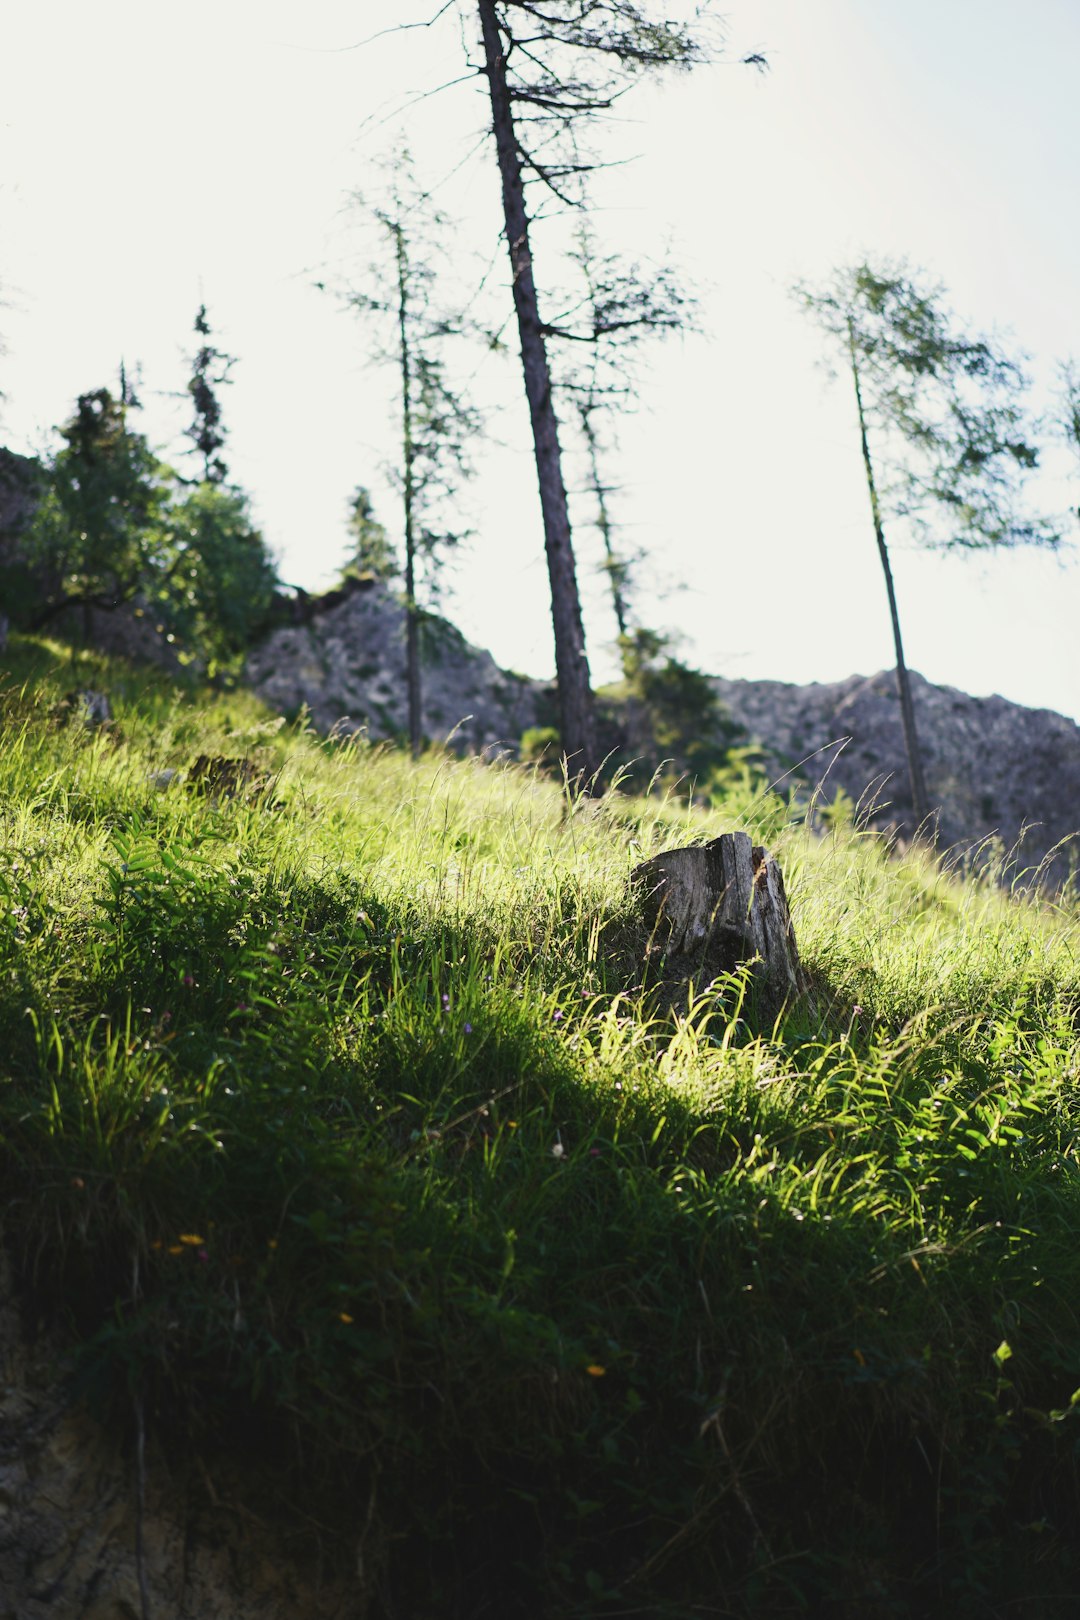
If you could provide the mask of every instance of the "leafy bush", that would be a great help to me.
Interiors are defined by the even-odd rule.
[[[9,599],[16,624],[40,628],[74,608],[109,610],[133,602],[152,608],[156,618],[186,653],[212,675],[235,664],[253,636],[268,621],[277,585],[276,569],[263,537],[253,525],[247,497],[238,489],[215,480],[183,485],[127,424],[133,404],[117,401],[106,388],[80,396],[74,416],[61,431],[64,446],[42,470],[34,511],[9,570],[15,588]]]
[[[196,650],[210,674],[238,659],[271,612],[278,576],[264,539],[253,524],[246,495],[234,488],[204,481],[170,506],[167,549],[160,578],[151,586],[165,621],[186,647]]]
[[[23,545],[27,561],[42,581],[44,600],[34,619],[37,625],[44,624],[69,605],[112,607],[132,599],[162,557],[168,471],[157,459],[142,436],[128,429],[126,408],[105,388],[79,396],[74,415],[60,431],[64,444],[44,473],[44,486]]]

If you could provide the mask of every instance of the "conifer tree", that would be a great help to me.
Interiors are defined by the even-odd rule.
[[[924,822],[932,810],[924,775],[886,531],[894,524],[921,546],[946,551],[972,551],[1025,545],[1056,546],[1062,537],[1055,525],[1029,512],[1024,503],[1024,479],[1038,465],[1039,451],[1025,405],[1027,380],[1019,364],[988,338],[965,332],[944,305],[944,288],[924,283],[903,263],[873,267],[863,263],[839,271],[820,289],[798,284],[794,295],[830,338],[838,365],[850,373],[865,478],[876,545],[886,587],[912,800],[917,824]]]
[[[200,304],[193,327],[200,344],[191,361],[192,373],[186,389],[193,406],[193,418],[184,433],[191,442],[191,454],[202,457],[201,478],[179,480],[188,486],[184,498],[175,502],[170,513],[168,570],[157,591],[160,610],[174,633],[196,653],[212,675],[226,672],[238,664],[249,642],[267,620],[277,585],[277,568],[263,534],[255,522],[247,494],[231,480],[223,452],[227,436],[217,390],[230,384],[236,359],[215,346],[205,304]]]
[[[91,608],[113,609],[133,598],[160,562],[165,532],[168,473],[142,436],[128,428],[127,413],[138,406],[125,385],[123,403],[104,387],[79,396],[74,414],[60,430],[63,446],[46,468],[46,490],[33,518],[26,551],[43,582],[45,598],[33,624],[39,628],[68,607],[82,606],[87,626]]]
[[[618,421],[635,407],[640,389],[640,349],[645,340],[685,329],[694,319],[696,303],[678,281],[670,265],[646,266],[599,253],[589,221],[582,219],[571,259],[578,282],[568,291],[566,312],[553,318],[548,333],[562,352],[558,359],[558,392],[567,398],[585,449],[587,491],[594,501],[595,524],[603,545],[603,569],[610,589],[624,674],[629,676],[633,653],[632,606],[636,567],[644,553],[629,551],[621,540],[613,499],[618,488],[609,482],[609,468],[618,448]]]
[[[550,584],[563,750],[572,778],[586,783],[598,766],[595,719],[547,342],[552,331],[541,314],[532,236],[537,212],[525,188],[534,183],[565,206],[584,205],[583,182],[594,162],[582,154],[591,125],[607,114],[639,75],[655,69],[689,67],[707,53],[695,22],[680,22],[646,0],[477,0],[493,137],[501,181],[504,225],[525,387],[530,413]]]
[[[224,484],[228,477],[228,468],[221,454],[226,438],[221,407],[216,390],[231,383],[230,373],[236,361],[210,342],[212,335],[205,304],[200,304],[193,328],[201,343],[192,360],[192,375],[187,387],[194,409],[193,419],[184,434],[192,441],[193,453],[200,455],[203,461],[202,481],[213,484]]]
[[[356,487],[349,502],[348,527],[351,543],[345,567],[345,575],[355,577],[365,575],[384,582],[391,579],[400,572],[399,564],[385,526],[376,516],[373,499],[368,488],[362,485]]]
[[[374,318],[381,328],[380,358],[394,365],[397,374],[401,457],[392,477],[401,497],[406,619],[406,672],[409,740],[414,757],[421,751],[423,733],[420,628],[423,612],[419,597],[421,574],[429,593],[437,589],[440,566],[446,554],[466,536],[455,510],[460,483],[472,474],[471,446],[482,429],[479,415],[451,381],[447,352],[450,341],[464,332],[463,319],[445,309],[438,297],[434,264],[448,224],[418,179],[408,152],[400,154],[391,169],[383,197],[371,202],[358,199],[376,225],[382,242],[382,257],[368,269],[368,288],[351,292],[349,302],[359,313]]]

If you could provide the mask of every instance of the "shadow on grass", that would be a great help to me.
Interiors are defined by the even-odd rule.
[[[50,916],[14,899],[0,971],[0,1157],[12,1198],[5,1229],[36,1311],[75,1328],[83,1389],[100,1411],[126,1412],[135,1389],[163,1429],[201,1453],[244,1449],[279,1469],[282,1514],[299,1495],[335,1530],[344,1559],[366,1540],[360,1613],[470,1615],[1070,1614],[1076,1502],[1077,1188],[1066,1146],[1071,1125],[1036,1074],[1002,1033],[943,1085],[943,1055],[958,1060],[963,1043],[849,1030],[815,1035],[796,1015],[763,1036],[723,1018],[643,1024],[618,981],[587,996],[523,937],[519,959],[473,920],[457,929],[380,906],[359,881],[267,876],[144,841],[113,861],[98,914],[79,942],[80,974],[65,976]],[[986,1118],[991,1080],[1003,1105]]]

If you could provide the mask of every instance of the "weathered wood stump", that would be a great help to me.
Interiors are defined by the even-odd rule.
[[[647,933],[644,957],[663,961],[663,976],[685,978],[729,972],[743,962],[751,964],[764,1006],[774,1010],[803,992],[805,985],[780,867],[763,846],[753,846],[746,832],[723,835],[704,845],[663,852],[633,870],[632,881],[639,894],[641,913]]]

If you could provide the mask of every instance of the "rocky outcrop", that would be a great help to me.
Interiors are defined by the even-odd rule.
[[[1059,887],[1080,856],[1080,726],[1058,713],[1026,708],[997,696],[976,698],[949,687],[936,686],[912,673],[913,695],[929,793],[937,809],[934,829],[939,847],[963,854],[982,845],[980,861],[993,861],[1015,849],[1011,875],[1042,866],[1041,879]],[[808,685],[717,678],[711,683],[737,729],[762,748],[768,772],[829,804],[841,790],[859,805],[867,823],[911,838],[916,831],[908,784],[895,674],[888,672]],[[246,675],[261,697],[280,712],[295,713],[305,706],[318,730],[362,729],[375,739],[406,732],[404,610],[398,598],[373,581],[355,581],[327,598],[305,600],[294,622],[275,629],[249,656]],[[430,617],[424,625],[424,732],[464,750],[515,748],[525,730],[557,719],[553,687],[501,670],[487,652],[472,646],[446,620]]]
[[[301,1523],[278,1502],[268,1507],[254,1469],[241,1458],[204,1464],[193,1453],[182,1459],[166,1455],[160,1442],[148,1442],[141,1477],[132,1435],[111,1431],[72,1400],[63,1360],[45,1339],[30,1340],[12,1295],[7,1265],[0,1254],[0,1620],[136,1620],[140,1615],[195,1620],[217,1615],[232,1620],[348,1620],[357,1613],[355,1580],[351,1590],[288,1556],[287,1543]]]
[[[936,686],[912,672],[913,699],[930,800],[936,805],[938,847],[963,852],[984,844],[983,858],[992,859],[1015,849],[1014,874],[1045,864],[1042,876],[1051,885],[1061,885],[1080,855],[1080,726],[1053,711],[1030,709],[997,696],[976,698],[954,688]],[[861,806],[869,824],[898,829],[908,838],[915,830],[906,766],[895,673],[887,670],[868,679],[856,675],[840,682],[797,685],[771,681],[715,680],[716,691],[731,713],[766,750],[769,770],[775,777],[797,765],[799,777],[830,803],[840,789]]]
[[[33,458],[22,456],[0,446],[0,562],[15,560],[18,537],[24,532],[32,517],[38,501],[41,481],[41,465]]]
[[[247,657],[246,680],[271,707],[290,714],[306,708],[317,730],[364,731],[375,739],[406,734],[405,611],[399,599],[375,581],[358,580],[336,594],[322,612],[308,607],[302,621],[275,628]],[[457,746],[468,750],[515,749],[525,729],[550,722],[553,703],[550,686],[500,669],[488,652],[470,645],[448,621],[430,614],[421,626],[423,734],[440,743],[452,735]]]
[[[0,645],[4,644],[12,619],[17,623],[37,594],[37,583],[23,555],[23,538],[36,508],[41,486],[41,468],[38,462],[0,447]]]

